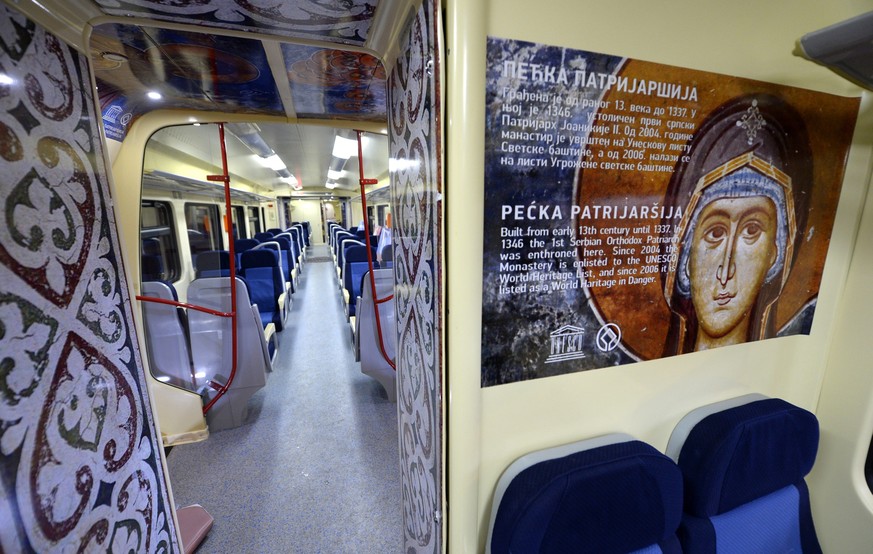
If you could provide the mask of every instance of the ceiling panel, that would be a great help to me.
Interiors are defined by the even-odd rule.
[[[262,43],[256,40],[171,30],[122,25],[105,25],[96,27],[92,35],[91,52],[108,137],[121,141],[126,129],[136,117],[156,108],[180,108],[194,110],[215,110],[257,114],[284,115],[284,109],[271,72],[263,69],[269,67]],[[149,99],[148,92],[160,92],[161,100]]]
[[[386,73],[380,61],[369,54],[285,43],[281,47],[291,89],[295,112],[298,117],[336,119],[353,119],[365,121],[383,121],[387,120],[386,103]]]
[[[367,37],[379,0],[288,0],[278,1],[250,0],[191,0],[181,1],[159,0],[94,0],[107,15],[144,17],[156,20],[270,34],[290,38],[299,38],[346,44],[363,45]]]

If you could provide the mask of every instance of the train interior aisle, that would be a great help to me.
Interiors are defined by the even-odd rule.
[[[210,434],[209,440],[173,447],[166,458],[176,506],[202,504],[214,518],[214,526],[197,552],[394,552],[402,533],[397,434],[397,408],[377,381],[361,372],[355,358],[328,245],[311,245],[285,330],[280,333],[279,350],[266,386],[252,396],[243,426]]]

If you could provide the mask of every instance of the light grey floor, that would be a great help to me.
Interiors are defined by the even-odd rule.
[[[281,333],[278,359],[265,387],[250,399],[248,420],[242,427],[213,433],[207,441],[173,448],[167,459],[176,506],[200,503],[215,519],[214,527],[197,553],[390,553],[402,551],[401,495],[396,408],[376,381],[360,373],[360,366],[354,359],[333,263],[306,263],[300,289],[295,293],[290,325]],[[309,258],[330,256],[326,246],[317,246],[310,251]]]

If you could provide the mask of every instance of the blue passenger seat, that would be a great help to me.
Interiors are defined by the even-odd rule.
[[[237,274],[240,274],[241,268],[241,256],[242,252],[252,249],[258,246],[261,242],[256,239],[235,239],[234,246],[236,261],[236,266]]]
[[[513,462],[502,475],[495,490],[486,552],[494,554],[540,553],[544,554],[671,553],[682,552],[676,533],[682,514],[682,476],[674,462],[649,445],[624,434],[612,434],[527,454]]]
[[[273,240],[279,244],[282,268],[285,281],[288,285],[287,289],[291,292],[295,292],[296,288],[296,261],[292,243],[288,235],[283,233],[276,236]]]
[[[353,244],[344,250],[343,285],[344,289],[343,294],[346,305],[346,316],[351,317],[356,316],[356,305],[358,297],[361,296],[362,286],[362,278],[369,270],[367,251],[366,245]],[[374,261],[374,268],[378,269],[378,265],[375,261],[375,248],[370,248],[371,254]]]
[[[298,255],[298,265],[301,269],[305,260],[305,247],[302,238],[302,229],[298,226],[291,226],[286,232],[290,234],[295,245],[295,249]]]
[[[251,302],[257,305],[263,327],[271,323],[275,325],[277,331],[282,331],[284,324],[284,312],[282,304],[285,288],[279,260],[279,253],[275,250],[267,248],[260,248],[247,251],[242,254],[242,274],[248,286]]]
[[[311,225],[309,221],[304,221],[300,223],[303,225],[303,232],[304,246],[308,248],[311,244]]]
[[[804,479],[813,467],[819,442],[819,426],[814,414],[780,399],[753,394],[704,406],[689,413],[676,426],[668,444],[667,454],[677,461],[683,475],[685,491],[684,512],[679,534],[685,552],[696,553],[821,553],[811,514],[808,489]]]

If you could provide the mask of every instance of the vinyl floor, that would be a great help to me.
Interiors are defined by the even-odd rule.
[[[401,487],[398,450],[397,409],[376,381],[360,372],[360,365],[354,359],[348,323],[344,316],[335,271],[326,246],[312,246],[298,290],[295,294],[288,327],[280,334],[279,353],[266,385],[250,399],[248,416],[242,427],[213,433],[205,442],[174,447],[167,457],[171,486],[177,507],[198,503],[216,519],[213,528],[197,553],[389,553],[402,551]]]

